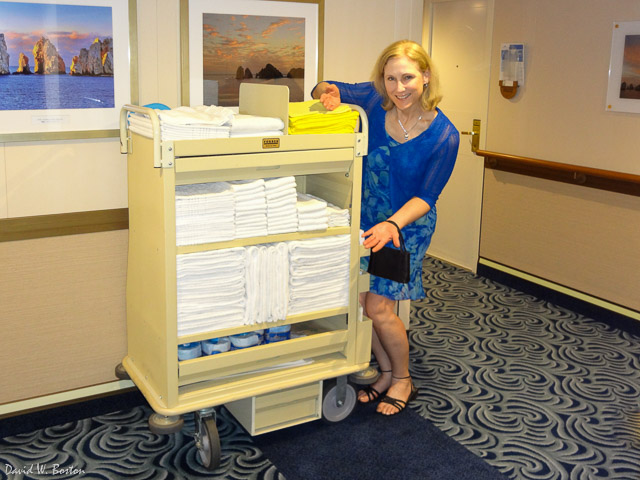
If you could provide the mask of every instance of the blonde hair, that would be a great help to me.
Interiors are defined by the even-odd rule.
[[[439,86],[439,79],[431,59],[421,45],[409,40],[401,40],[393,43],[384,49],[378,58],[376,62],[371,76],[371,80],[383,99],[382,107],[386,110],[393,108],[393,103],[386,91],[384,79],[384,70],[387,63],[391,58],[396,57],[405,56],[415,62],[421,72],[428,72],[430,76],[428,87],[424,89],[421,98],[421,103],[423,108],[430,111],[435,109],[442,99]]]

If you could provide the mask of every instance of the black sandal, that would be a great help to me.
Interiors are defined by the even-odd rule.
[[[357,398],[361,397],[359,396],[360,392],[364,392],[366,394],[368,401],[364,402],[358,399],[358,402],[362,404],[367,404],[372,402],[378,399],[382,395],[387,391],[380,392],[378,391],[370,385],[368,385],[358,392]],[[391,373],[391,370],[383,371],[381,369],[380,374],[387,373]]]
[[[392,414],[384,414],[382,415],[391,416],[396,415],[402,412],[407,406],[407,405],[417,397],[418,391],[411,380],[411,393],[406,401],[387,396],[383,397],[379,402],[389,404],[398,409],[398,411]],[[392,377],[398,379],[409,379],[412,377],[410,375],[406,377]],[[377,412],[381,414],[381,412]]]

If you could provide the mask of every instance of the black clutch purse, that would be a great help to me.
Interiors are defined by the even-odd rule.
[[[406,251],[403,237],[399,227],[392,221],[387,220],[387,222],[392,223],[397,229],[399,233],[400,250],[384,246],[381,250],[375,252],[371,252],[369,262],[368,273],[380,277],[400,283],[409,283],[410,277],[410,253]]]

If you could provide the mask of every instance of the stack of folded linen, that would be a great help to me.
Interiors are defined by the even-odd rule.
[[[327,202],[323,200],[308,194],[298,192],[296,205],[298,217],[298,231],[326,230],[328,227],[328,223]]]
[[[175,187],[176,223],[176,244],[180,246],[230,240],[235,238],[234,215],[234,195],[230,185],[226,182],[212,182],[212,183],[181,185]]]
[[[272,178],[265,179],[265,189],[267,205],[267,225],[268,233],[272,234],[294,232],[298,229],[296,184],[295,177],[290,176],[286,177]]]
[[[284,123],[281,118],[268,117],[240,114],[235,114],[231,121],[230,137],[237,137],[264,136],[278,136],[283,135],[283,131],[285,127]]]
[[[244,314],[244,325],[250,325],[265,322],[267,317],[267,313],[264,304],[266,302],[262,290],[264,284],[268,281],[266,263],[266,256],[263,251],[267,249],[264,245],[246,246],[245,276],[246,278],[246,308]]]
[[[303,102],[294,102],[289,104],[289,134],[313,134],[354,133],[359,115],[358,112],[343,104],[331,111],[327,110],[319,100],[311,100]]]
[[[284,320],[287,314],[289,275],[289,255],[287,243],[281,242],[279,243],[258,245],[246,247],[247,252],[245,268],[246,276],[246,307],[244,321],[246,325]]]
[[[350,226],[350,213],[348,209],[343,209],[319,197],[307,193],[302,195],[304,198],[315,199],[321,202],[325,202],[327,206],[327,211],[328,223],[328,227]]]
[[[267,321],[272,322],[284,320],[286,318],[288,309],[289,283],[289,250],[288,245],[284,242],[268,244],[267,251],[267,277],[266,290],[264,294],[267,298]]]
[[[229,108],[214,106],[204,106],[190,107],[184,106],[169,110],[157,110],[160,122],[161,140],[203,139],[216,138],[229,138],[231,129],[230,124],[235,113]],[[152,129],[151,120],[146,115],[136,114],[130,114],[128,119],[130,130],[148,137],[152,137]]]
[[[347,306],[349,301],[349,274],[350,240],[349,234],[288,242],[289,246],[289,299],[288,314],[298,314],[319,310]]]
[[[332,204],[328,203],[327,209],[328,217],[328,227],[350,226],[350,213],[348,209],[342,209]]]
[[[235,238],[243,238],[267,235],[267,208],[265,192],[265,183],[263,178],[251,180],[239,180],[229,182],[234,193],[235,213]]]
[[[176,256],[177,280],[177,315],[178,335],[183,335],[215,330],[244,324],[245,297],[245,248],[233,248],[179,255]]]

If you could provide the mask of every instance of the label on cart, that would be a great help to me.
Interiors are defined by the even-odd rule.
[[[276,137],[274,138],[263,138],[262,143],[262,148],[265,149],[273,149],[280,148],[280,139]]]

